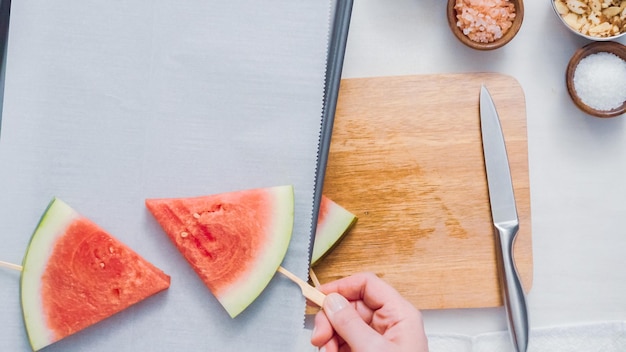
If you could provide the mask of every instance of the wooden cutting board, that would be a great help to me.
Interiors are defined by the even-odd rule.
[[[491,93],[500,116],[509,155],[520,224],[514,255],[526,292],[530,289],[532,282],[531,226],[525,103],[523,91],[515,78],[495,73],[471,73],[463,74],[427,75],[342,79],[323,193],[358,216],[358,222],[336,248],[313,269],[322,283],[362,271],[374,272],[394,286],[419,309],[490,307],[502,305],[498,283],[494,242],[479,125],[479,92],[481,84],[485,84]]]

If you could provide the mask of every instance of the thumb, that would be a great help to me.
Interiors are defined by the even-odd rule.
[[[381,336],[373,330],[361,317],[352,305],[344,297],[337,293],[329,293],[326,297],[323,303],[324,312],[337,334],[354,350],[362,351],[371,348],[373,342]]]

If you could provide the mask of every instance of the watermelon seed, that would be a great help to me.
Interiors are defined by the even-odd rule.
[[[100,262],[99,266],[102,268],[104,268],[105,267],[105,263],[104,262]]]
[[[114,249],[111,245],[109,248],[109,252],[112,253],[114,253]]]
[[[194,213],[193,216],[195,219],[199,219],[200,218],[200,214],[196,213]]]
[[[180,233],[180,236],[184,238],[188,236],[189,234],[188,232],[184,231]]]

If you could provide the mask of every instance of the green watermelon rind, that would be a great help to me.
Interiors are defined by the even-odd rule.
[[[20,292],[22,311],[27,334],[31,346],[35,352],[55,341],[53,332],[48,328],[40,296],[41,290],[42,277],[55,242],[64,232],[71,222],[80,217],[78,213],[68,205],[57,198],[53,198],[43,214],[31,238],[22,263],[23,268],[20,281]]]
[[[259,297],[268,285],[286,255],[292,235],[294,222],[294,193],[293,185],[270,187],[267,191],[274,196],[275,203],[273,221],[272,242],[268,241],[265,248],[273,250],[260,251],[264,254],[258,257],[255,263],[250,263],[251,270],[241,276],[239,280],[221,293],[216,297],[232,318],[237,316]],[[239,292],[245,292],[244,296]]]
[[[317,264],[337,246],[342,238],[347,234],[357,221],[357,217],[352,213],[347,210],[333,201],[327,198],[328,210],[326,215],[322,222],[318,222],[311,258],[311,267]]]

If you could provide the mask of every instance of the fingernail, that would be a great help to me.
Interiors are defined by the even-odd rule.
[[[326,296],[324,303],[324,310],[328,313],[334,313],[346,307],[349,303],[344,297],[337,293],[331,293]]]

